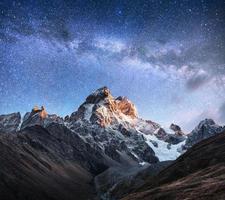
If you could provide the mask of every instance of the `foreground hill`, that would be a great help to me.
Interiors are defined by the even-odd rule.
[[[73,134],[67,129],[63,127],[53,125],[48,130],[39,126],[29,127],[20,132],[16,135],[0,135],[0,200],[22,200],[26,199],[39,200],[65,199],[72,200],[75,196],[79,199],[93,199],[94,193],[94,188],[92,183],[92,179],[95,173],[99,173],[105,170],[108,164],[104,164],[105,159],[104,156],[98,153],[87,144],[83,142],[81,138]]]
[[[213,199],[217,200],[221,199],[225,199],[225,132],[222,133],[207,139],[195,145],[184,154],[178,158],[175,162],[168,167],[161,171],[157,176],[151,177],[146,181],[144,185],[134,191],[135,193],[129,195],[122,200],[145,200],[149,199],[153,200],[158,199],[164,199],[168,200],[181,199],[195,200],[198,199]]]

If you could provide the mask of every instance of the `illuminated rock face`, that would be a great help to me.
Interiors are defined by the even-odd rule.
[[[44,106],[43,107],[42,105],[40,110],[38,106],[34,106],[34,107],[31,112],[32,115],[36,114],[37,112],[41,118],[44,119],[48,116],[48,114]]]
[[[126,115],[131,117],[132,118],[136,118],[138,115],[137,110],[134,104],[126,98],[124,97],[121,98],[120,96],[116,101],[118,110],[122,113]]]
[[[138,116],[136,107],[135,106],[132,102],[125,97],[122,97],[114,98],[111,94],[110,90],[106,87],[102,87],[97,90],[91,94],[87,97],[85,102],[79,107],[78,111],[72,113],[71,118],[70,116],[70,121],[83,120],[89,121],[89,122],[100,125],[102,127],[106,127],[110,125],[113,125],[118,124],[122,122],[130,122]]]
[[[97,106],[97,108],[94,112],[94,116],[95,114],[97,118],[94,118],[98,124],[99,124],[103,127],[105,127],[112,124],[118,123],[122,121],[133,121],[131,120],[137,118],[137,111],[133,103],[126,98],[125,97],[121,97],[116,99],[114,99],[111,95],[105,99],[104,100],[101,105]]]
[[[112,97],[110,90],[105,86],[103,87],[98,89],[87,97],[86,99],[86,103],[91,104],[97,104],[101,102],[102,100],[107,99],[113,99],[113,95]]]
[[[41,106],[40,110],[38,106],[34,106],[34,107],[31,112],[26,113],[23,119],[23,121],[21,125],[21,129],[23,129],[27,127],[30,127],[36,125],[40,125],[44,127],[45,127],[51,123],[55,122],[56,123],[63,124],[63,119],[60,117],[54,114],[49,115],[46,110],[44,106]]]
[[[146,162],[153,163],[158,162],[158,158],[155,156],[154,152],[148,144],[142,134],[138,129],[142,127],[144,131],[146,129],[153,134],[155,129],[151,124],[144,120],[138,118],[137,111],[133,103],[124,97],[114,98],[107,87],[103,87],[98,89],[88,96],[83,104],[79,107],[77,111],[66,117],[64,121],[67,127],[76,132],[93,147],[101,149],[106,155],[120,163],[131,164],[137,164]],[[149,128],[153,128],[150,131]]]
[[[43,105],[41,108],[41,112],[39,114],[42,119],[45,119],[48,115],[47,111],[45,109]]]

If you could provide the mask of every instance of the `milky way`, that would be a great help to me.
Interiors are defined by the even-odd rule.
[[[189,131],[199,120],[210,117],[214,119],[219,123],[225,123],[225,43],[224,39],[225,25],[225,1],[188,0],[182,1],[160,1],[156,0],[140,1],[97,0],[87,1],[83,0],[77,1],[28,1],[0,1],[0,8],[0,113],[8,113],[18,111],[24,112],[29,111],[35,105],[45,105],[49,113],[56,113],[63,116],[72,112],[82,103],[87,95],[94,90],[105,85],[109,87],[115,96],[125,95],[135,103],[141,117],[154,120],[166,126],[172,122],[178,123]]]

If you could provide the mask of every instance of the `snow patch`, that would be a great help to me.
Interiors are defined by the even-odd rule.
[[[134,121],[136,129],[137,130],[146,134],[152,134],[161,127],[157,128],[153,125],[154,124],[148,123],[144,120],[138,118],[134,120],[135,122]]]
[[[23,119],[21,118],[20,122],[17,128],[17,130],[18,132],[21,128],[22,122],[23,124]]]
[[[130,153],[136,158],[139,159],[139,157],[133,152]]]
[[[84,105],[85,109],[84,118],[85,119],[88,121],[90,121],[90,119],[91,117],[94,104],[86,104]]]
[[[141,162],[139,163],[142,167],[143,166],[147,164],[149,163],[146,162]]]
[[[143,134],[147,141],[145,142],[152,148],[155,153],[155,154],[159,159],[159,161],[174,160],[182,154],[179,152],[178,151],[182,146],[183,145],[185,144],[185,139],[184,141],[179,143],[175,145],[173,145],[158,139],[155,135],[147,135]],[[153,145],[152,141],[153,141],[157,142],[158,146],[159,147],[157,147]]]

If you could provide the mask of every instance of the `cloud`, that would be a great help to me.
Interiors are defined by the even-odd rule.
[[[119,53],[127,48],[125,43],[119,40],[117,40],[113,38],[110,39],[106,38],[97,38],[95,41],[95,47],[103,50],[104,51],[109,51],[113,53]]]
[[[182,129],[186,130],[187,132],[191,132],[199,123],[201,121],[207,118],[213,119],[217,124],[219,122],[218,117],[218,115],[217,110],[211,107],[208,108],[204,110],[198,109],[189,109],[189,111],[181,112],[182,113],[177,113],[177,117],[178,116],[180,117],[175,120],[175,121],[179,126],[179,124],[182,125]]]
[[[210,75],[209,77],[208,73],[203,70],[199,70],[198,73],[195,74],[187,80],[186,85],[187,89],[191,91],[197,90],[198,89],[208,82],[210,79]]]

